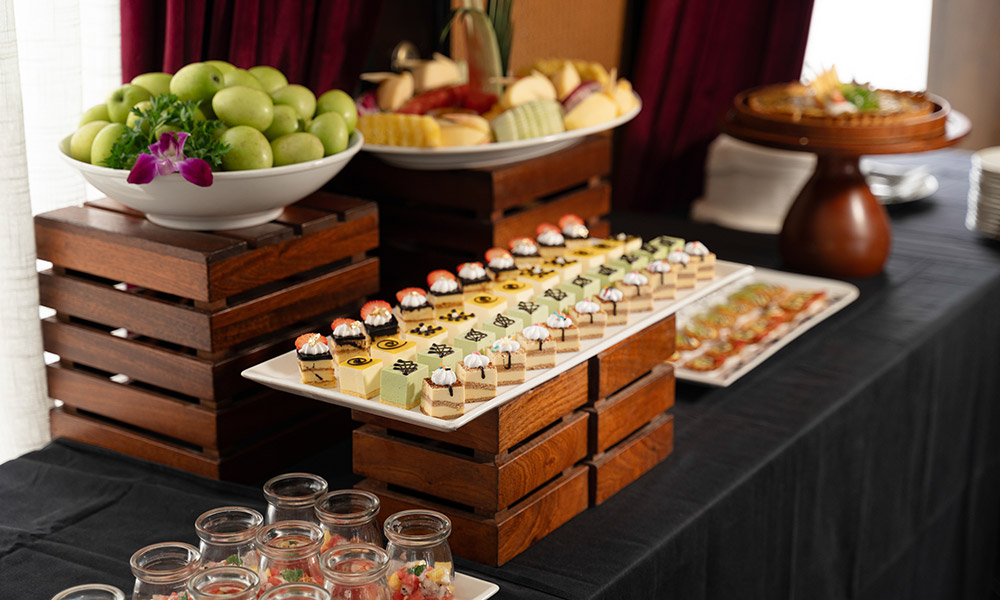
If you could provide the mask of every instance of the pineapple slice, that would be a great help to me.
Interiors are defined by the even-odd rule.
[[[434,118],[423,115],[418,115],[387,113],[376,114],[359,116],[357,128],[364,136],[367,144],[421,147],[440,147],[442,142],[440,126]]]

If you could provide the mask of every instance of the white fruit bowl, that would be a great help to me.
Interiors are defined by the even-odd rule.
[[[313,193],[337,175],[363,146],[363,135],[356,130],[351,136],[348,147],[342,152],[318,160],[267,169],[214,173],[212,186],[200,187],[187,181],[178,173],[157,177],[149,184],[131,184],[127,182],[129,171],[96,166],[73,159],[60,150],[59,154],[70,164],[79,170],[87,181],[107,196],[132,209],[143,212],[151,222],[168,228],[190,230],[222,230],[248,227],[268,222],[279,216],[285,207]]]

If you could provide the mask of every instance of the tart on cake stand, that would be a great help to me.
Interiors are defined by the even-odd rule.
[[[797,271],[835,277],[858,278],[874,276],[882,271],[890,249],[891,232],[887,213],[871,192],[860,169],[859,160],[863,155],[923,152],[951,146],[967,135],[972,127],[969,119],[951,108],[945,99],[928,94],[932,107],[928,113],[907,117],[847,122],[834,119],[809,119],[754,110],[749,101],[761,88],[739,93],[720,123],[721,131],[743,141],[781,149],[816,153],[818,159],[816,169],[788,211],[780,235],[780,253],[785,264]]]

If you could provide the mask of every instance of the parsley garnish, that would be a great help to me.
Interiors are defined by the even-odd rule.
[[[841,85],[841,91],[846,101],[855,105],[861,112],[872,111],[879,109],[879,100],[876,92],[865,87],[849,83]]]
[[[218,120],[200,120],[195,118],[196,101],[181,101],[173,94],[161,94],[151,100],[152,107],[144,110],[134,107],[130,111],[139,117],[121,136],[114,144],[104,166],[116,169],[131,169],[138,155],[147,152],[149,146],[158,141],[155,130],[166,125],[191,134],[184,146],[184,155],[189,158],[202,158],[216,171],[221,165],[221,158],[231,147],[217,138],[217,130],[224,125]]]
[[[407,573],[412,574],[418,577],[423,573],[426,568],[426,564],[420,564],[414,566],[407,570]]]
[[[297,582],[301,580],[305,572],[301,569],[287,569],[280,572],[281,576],[286,582]]]
[[[235,554],[231,555],[225,559],[225,563],[231,565],[239,566],[243,566],[242,560],[240,559],[239,555]]]

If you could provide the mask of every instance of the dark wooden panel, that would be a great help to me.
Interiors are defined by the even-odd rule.
[[[339,214],[314,209],[295,204],[284,208],[283,212],[274,221],[292,227],[298,235],[305,236],[334,227],[340,221]]]
[[[568,213],[574,213],[587,220],[604,215],[610,212],[611,185],[607,183],[601,183],[596,186],[570,192],[497,221],[494,225],[492,238],[494,246],[506,247],[511,238],[523,236],[534,237],[537,224],[544,222],[556,223],[561,215]]]
[[[498,473],[499,479],[497,508],[504,508],[517,501],[542,484],[584,458],[587,452],[587,432],[588,414],[577,411],[549,430],[514,450],[498,461]]]
[[[352,220],[366,216],[378,216],[378,207],[375,203],[358,198],[326,192],[318,192],[298,202],[298,205],[327,211],[338,214],[343,221]]]
[[[669,455],[673,448],[673,416],[667,412],[657,417],[648,425],[605,453],[597,456],[588,462],[590,470],[590,496],[592,505],[599,505],[650,470]]]
[[[663,362],[673,353],[675,342],[675,316],[670,316],[621,342],[590,359],[590,395],[592,400],[608,397]]]
[[[651,372],[620,391],[605,399],[599,400],[592,406],[585,409],[591,414],[590,425],[590,453],[596,454],[606,450],[643,426],[656,416],[673,406],[675,389],[673,367],[667,363],[654,367]]]

